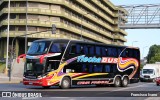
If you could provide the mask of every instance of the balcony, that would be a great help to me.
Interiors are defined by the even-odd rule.
[[[63,23],[53,23],[55,24],[57,28],[64,29],[74,33],[78,35],[81,35],[81,30],[79,29],[74,28],[67,25]],[[40,26],[47,27],[51,27],[52,23],[50,22],[33,21],[32,21],[28,21],[28,25],[31,26]],[[83,36],[94,40],[97,41],[105,43],[110,43],[109,41],[105,40],[104,40],[101,38],[93,35],[86,32],[82,31],[82,34]],[[12,25],[26,25],[26,21],[24,20],[11,20],[10,23]],[[44,38],[49,38],[54,36],[46,35],[46,36],[43,34],[42,34],[38,36],[35,34],[36,35],[32,35],[31,37]],[[11,33],[11,37],[12,37],[23,34],[25,33],[21,32],[11,32],[10,35]],[[2,21],[0,25],[7,25],[7,20],[3,20],[5,21]],[[7,37],[5,36],[7,35],[2,33],[2,37]]]
[[[117,28],[115,28],[115,32],[119,32],[125,36],[129,35],[128,34],[127,32],[121,29]]]
[[[114,37],[114,38],[118,40],[120,40],[124,42],[127,42],[127,39],[121,36],[117,35]]]
[[[92,0],[92,2],[93,2],[98,6],[105,10],[107,14],[108,13],[109,14],[113,17],[117,17],[118,16],[114,16],[116,15],[110,10],[106,7],[105,7],[99,2],[97,1],[99,0]]]
[[[83,5],[87,7],[94,12],[99,12],[96,14],[98,14],[104,18],[105,20],[106,18],[106,21],[110,22],[108,23],[114,24],[114,21],[107,16],[102,13],[97,11],[97,9],[96,9],[84,1],[82,0],[78,0],[76,1]]]
[[[115,7],[117,6],[115,6],[108,0],[103,0],[108,6],[114,10],[119,10]]]
[[[81,20],[73,16],[71,16],[67,13],[63,12],[65,13],[59,12],[61,11],[49,10],[37,8],[29,8],[28,11],[30,13],[34,13],[34,14],[36,13],[45,15],[44,14],[56,15],[57,16],[62,16],[68,19],[73,21],[78,24],[82,23],[81,22]],[[91,25],[86,22],[82,21],[83,28],[84,27],[86,27],[92,30],[108,37],[111,37],[111,35],[103,31],[100,32],[102,33],[99,33],[99,32],[97,28]],[[11,10],[11,13],[21,13],[25,12],[25,8],[21,8],[15,7],[17,8],[13,7]],[[16,20],[13,25],[25,24],[25,20],[22,21],[22,19],[16,19]],[[5,8],[3,9],[1,15],[2,13],[6,13],[9,11],[7,10],[9,9]],[[33,25],[32,23],[31,25],[33,26],[34,25],[38,26],[36,25],[38,24],[37,21],[32,21]],[[46,24],[42,24],[45,22],[40,22],[42,23],[38,25],[41,26],[46,26]],[[28,19],[28,23],[32,22],[29,20]],[[13,21],[12,19],[11,22]],[[46,21],[45,23],[47,23]],[[51,24],[47,24],[49,25]],[[51,26],[47,26],[49,27]]]
[[[28,11],[28,13],[38,14],[47,15],[62,16],[61,13],[63,12],[54,10],[47,9],[33,8],[29,8]],[[83,16],[84,12],[80,9],[78,8],[73,5],[68,4],[68,2],[64,1],[66,2],[62,2],[62,0],[52,0],[52,4],[54,1],[54,3],[56,2],[57,4],[61,4],[66,6],[67,7],[68,7],[73,10],[82,14]],[[11,10],[12,13],[22,13],[26,12],[26,11],[25,7],[12,7]],[[105,24],[101,21],[97,21],[99,22],[96,21],[97,24],[99,24],[105,27],[109,30],[113,31],[112,27],[109,25]],[[95,20],[98,20],[96,18],[90,15],[86,16],[93,21],[95,22]],[[8,12],[7,8],[4,8],[0,14],[1,15],[4,13],[8,13]],[[36,0],[29,0],[31,1],[35,1],[39,2]],[[21,1],[23,0],[19,0],[17,1]],[[45,2],[49,2],[47,1],[49,0],[45,1]]]

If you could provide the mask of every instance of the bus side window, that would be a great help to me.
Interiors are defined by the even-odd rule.
[[[101,65],[94,65],[94,71],[92,72],[98,72],[96,73],[101,72],[102,72],[102,70],[103,66]]]
[[[139,57],[140,55],[138,50],[133,50],[133,57],[137,59],[139,59]]]
[[[64,67],[63,72],[68,73],[73,73],[82,72],[82,67],[83,66],[74,64],[71,64],[67,65]]]
[[[129,51],[128,56],[128,57],[133,58],[133,50],[131,49],[127,50]]]
[[[79,54],[81,53],[81,45],[77,45],[76,48],[76,53]]]
[[[84,54],[84,50],[83,46],[78,44],[77,46],[76,44],[76,53],[79,54]]]
[[[113,73],[116,73],[117,71],[117,67],[115,63],[114,65],[113,63],[112,68]]]
[[[106,56],[107,54],[107,49],[104,47],[102,47],[102,56]]]
[[[87,64],[83,64],[82,67],[82,72],[88,72],[89,70],[87,66],[85,65]]]
[[[76,52],[76,45],[72,45],[70,49],[70,54],[75,54]]]
[[[91,64],[87,66],[89,67],[89,73],[92,73],[93,71],[93,65]]]
[[[92,45],[88,46],[88,48],[89,52],[88,50],[89,54],[90,55],[94,55],[94,47],[95,46]]]
[[[127,58],[129,56],[129,52],[128,49],[126,49],[122,52],[121,57]]]
[[[61,44],[61,51],[64,52],[67,45],[68,44]]]
[[[84,54],[88,54],[88,48],[85,44],[84,49]]]
[[[120,55],[122,52],[122,48],[118,48],[118,57],[122,55]]]
[[[102,72],[109,72],[107,73],[111,72],[111,68],[110,70],[111,66],[112,65],[104,65],[104,71]]]
[[[60,53],[61,51],[60,44],[59,43],[56,43],[52,44],[50,51],[50,53]]]
[[[101,54],[101,48],[98,46],[96,46],[96,55],[100,56]]]

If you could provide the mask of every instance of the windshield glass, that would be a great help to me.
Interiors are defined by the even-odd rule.
[[[26,61],[28,62],[26,62],[25,73],[26,73],[30,76],[38,76],[43,74],[44,66],[44,65],[39,63],[39,61],[35,62]]]
[[[37,42],[33,42],[29,49],[27,54],[42,54],[47,53],[49,46],[51,42],[52,41],[39,41]]]
[[[143,74],[153,74],[153,69],[143,69]]]

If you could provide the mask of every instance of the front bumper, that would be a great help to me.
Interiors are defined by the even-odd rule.
[[[42,79],[30,79],[24,78],[23,81],[24,86],[25,85],[29,85],[42,86],[46,86],[46,84],[43,84],[46,82]]]
[[[156,79],[152,78],[140,78],[141,81],[146,81],[149,82],[147,81],[152,81],[152,82]]]

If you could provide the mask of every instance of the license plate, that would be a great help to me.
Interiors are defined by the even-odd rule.
[[[29,81],[29,85],[32,85],[34,83],[30,82]]]
[[[144,79],[148,79],[150,78],[146,78]]]

